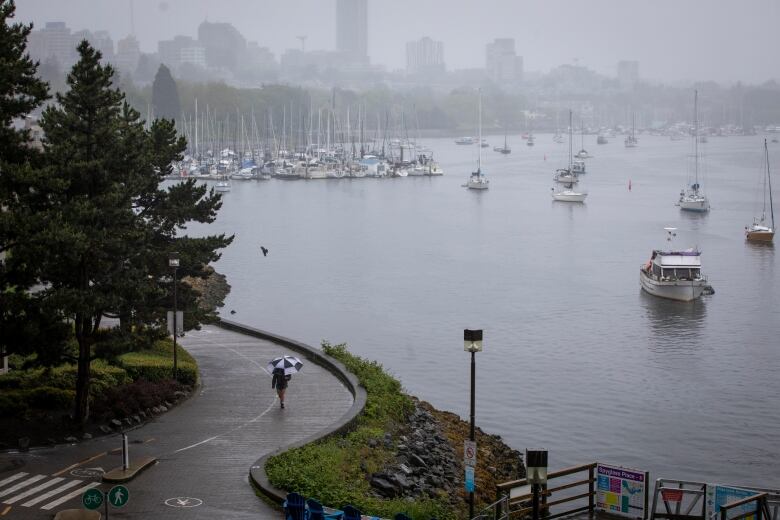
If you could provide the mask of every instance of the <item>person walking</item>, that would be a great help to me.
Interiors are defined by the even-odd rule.
[[[285,394],[288,384],[291,379],[291,374],[285,374],[284,368],[274,368],[272,375],[272,388],[275,388],[280,401],[280,405],[283,410],[285,408],[284,401]]]

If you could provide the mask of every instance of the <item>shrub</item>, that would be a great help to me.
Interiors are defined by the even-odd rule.
[[[172,341],[157,341],[152,349],[139,352],[132,352],[120,356],[120,362],[132,380],[162,381],[173,379]],[[197,366],[192,356],[181,347],[177,345],[178,381],[187,386],[194,386],[197,381]]]
[[[67,409],[72,406],[75,398],[75,391],[63,389],[47,386],[25,390],[27,404],[28,408],[32,408],[42,410],[56,410]]]
[[[122,386],[111,388],[104,394],[95,399],[92,408],[94,415],[98,417],[126,417],[151,407],[159,405],[164,401],[173,398],[175,392],[181,389],[180,385],[171,380],[152,382],[142,379]]]

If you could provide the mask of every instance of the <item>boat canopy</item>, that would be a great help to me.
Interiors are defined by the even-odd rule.
[[[678,266],[693,267],[701,267],[701,253],[698,251],[691,251],[671,252],[657,251],[653,259],[660,265],[664,267],[674,267]]]

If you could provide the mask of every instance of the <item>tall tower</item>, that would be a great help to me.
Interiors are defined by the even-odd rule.
[[[346,54],[356,61],[364,62],[368,63],[367,46],[367,0],[337,0],[336,26],[337,34],[337,50]]]

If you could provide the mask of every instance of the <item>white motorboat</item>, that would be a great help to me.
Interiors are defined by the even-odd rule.
[[[215,187],[215,191],[224,193],[231,191],[231,182],[225,175],[221,180],[216,183]]]
[[[692,134],[693,138],[694,154],[694,170],[692,182],[690,179],[688,186],[680,192],[680,197],[678,203],[681,210],[697,212],[707,212],[710,208],[709,200],[704,193],[699,178],[699,152],[698,147],[699,141],[697,137],[698,133],[698,125],[697,104],[698,94],[696,90],[694,92],[694,130]]]
[[[568,168],[557,169],[553,179],[554,181],[559,183],[566,184],[575,184],[579,182],[577,174]]]
[[[584,161],[580,160],[576,160],[572,162],[572,173],[576,174],[577,175],[585,174],[586,172],[586,166]]]
[[[763,204],[760,218],[754,218],[753,224],[745,229],[747,241],[766,242],[772,243],[773,239],[775,225],[774,221],[773,204],[771,185],[771,179],[769,165],[769,156],[766,138],[764,143],[765,151],[765,167],[763,170]],[[766,220],[767,199],[767,193],[769,197],[770,222]],[[771,226],[767,224],[771,222]]]
[[[488,189],[489,185],[489,181],[486,176],[482,172],[481,168],[482,146],[479,146],[477,170],[472,172],[467,182],[466,187],[470,189],[483,190]],[[483,142],[482,137],[481,108],[481,88],[478,94],[478,121],[479,143]]]
[[[654,296],[681,301],[691,301],[700,297],[708,286],[706,278],[701,272],[701,252],[695,249],[688,249],[683,251],[673,250],[668,251],[660,250],[653,250],[650,259],[640,267],[640,284],[643,289]],[[666,228],[669,242],[675,234],[676,228]]]
[[[475,142],[473,137],[460,137],[455,140],[455,143],[459,145],[473,145]]]
[[[568,185],[565,189],[557,191],[553,189],[552,194],[553,199],[557,201],[568,202],[584,202],[587,196],[586,192],[577,191],[573,189],[572,185]]]

